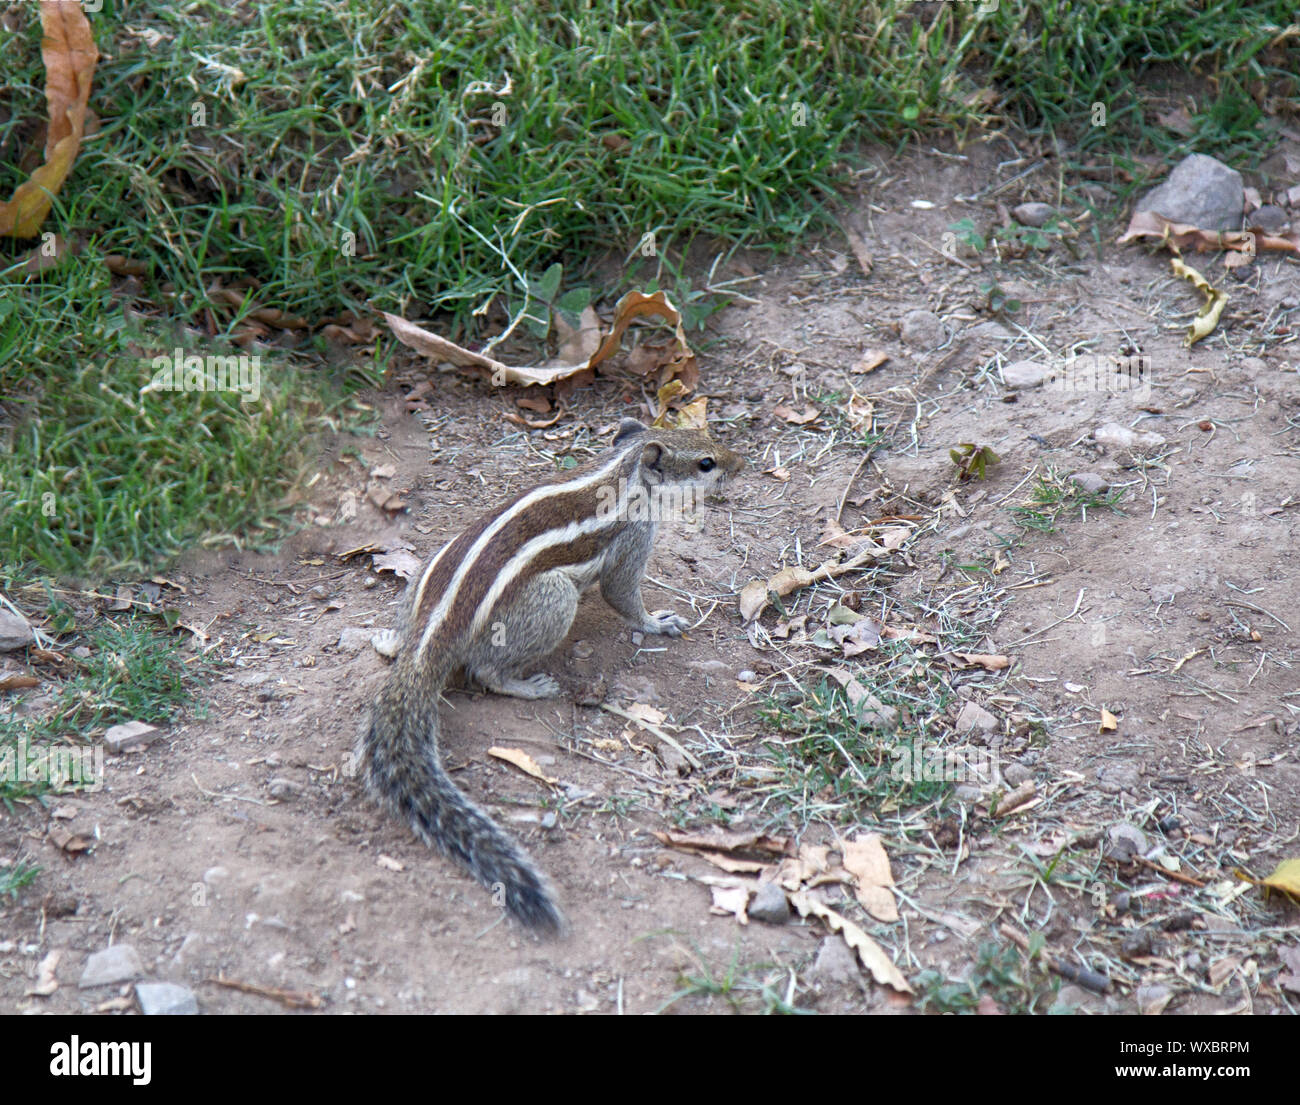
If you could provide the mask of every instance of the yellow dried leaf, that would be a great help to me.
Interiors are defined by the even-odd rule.
[[[789,894],[789,901],[804,918],[813,915],[824,921],[832,931],[841,934],[850,948],[857,953],[859,959],[877,981],[904,993],[913,993],[912,988],[879,944],[875,941],[859,926],[823,904],[803,890]]]
[[[36,236],[76,158],[85,129],[89,95],[98,54],[88,20],[80,4],[46,0],[39,5],[43,35],[41,49],[46,72],[46,94],[48,122],[44,164],[15,190],[12,200],[0,204],[0,234],[29,239]]]
[[[886,923],[897,921],[899,916],[893,893],[889,888],[894,885],[889,861],[879,834],[857,834],[853,841],[842,840],[839,844],[844,867],[855,878],[855,891],[860,902],[872,917]]]
[[[519,749],[494,746],[488,749],[489,755],[509,763],[540,781],[553,785],[558,784],[558,779],[547,776],[527,753]]]
[[[1175,275],[1189,280],[1205,298],[1206,302],[1198,312],[1184,341],[1184,345],[1188,347],[1212,333],[1217,326],[1229,298],[1226,293],[1211,286],[1202,274],[1175,257],[1171,259],[1171,268]]]
[[[1104,708],[1102,708],[1099,728],[1099,732],[1112,732],[1118,730],[1118,720],[1116,716]]]

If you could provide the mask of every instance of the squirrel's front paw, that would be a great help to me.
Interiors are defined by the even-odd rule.
[[[672,611],[665,610],[650,613],[643,628],[645,632],[673,636],[679,636],[690,626],[688,620]]]

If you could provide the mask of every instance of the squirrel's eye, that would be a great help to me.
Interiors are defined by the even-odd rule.
[[[715,466],[715,461],[711,458],[707,457],[700,460],[698,466],[701,471],[707,472],[712,470]]]

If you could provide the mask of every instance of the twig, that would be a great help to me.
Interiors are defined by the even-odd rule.
[[[1081,968],[1061,961],[1044,949],[1040,953],[1041,958],[1049,970],[1065,979],[1097,993],[1104,993],[1108,991],[1111,980],[1106,976],[1087,968]],[[1029,939],[1008,924],[1001,923],[998,930],[1026,953],[1029,948]]]
[[[661,728],[646,720],[632,715],[618,708],[607,703],[601,703],[601,708],[611,713],[621,717],[643,728],[676,750],[697,770],[702,770],[702,764],[697,758],[672,737],[665,732]]]

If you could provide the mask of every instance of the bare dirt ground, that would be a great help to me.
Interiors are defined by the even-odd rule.
[[[877,922],[835,881],[811,892],[867,929],[920,993],[922,971],[981,981],[980,946],[1036,935],[1059,963],[1109,977],[1105,992],[1022,964],[1026,987],[985,987],[991,1006],[1100,1012],[1295,1012],[1285,960],[1300,944],[1297,909],[1233,877],[1237,867],[1261,877],[1299,850],[1300,575],[1292,566],[1300,516],[1300,410],[1291,326],[1300,309],[1300,268],[1270,257],[1239,283],[1205,256],[1197,264],[1232,296],[1218,331],[1189,351],[1181,339],[1200,298],[1159,256],[1105,242],[1100,259],[1083,233],[1077,258],[1059,244],[1018,261],[939,253],[950,224],[968,215],[996,238],[997,205],[1043,199],[1080,214],[1034,175],[972,203],[957,202],[1014,176],[1008,144],[995,138],[954,155],[913,154],[865,176],[853,217],[873,262],[869,278],[842,240],[827,239],[741,285],[749,298],[715,317],[701,363],[715,433],[752,462],[695,531],[666,525],[650,564],[647,605],[672,606],[700,622],[685,641],[640,641],[594,595],[585,600],[570,638],[543,668],[561,679],[565,697],[535,704],[453,690],[443,707],[444,755],[460,785],[513,831],[555,882],[572,929],[561,941],[540,941],[502,920],[483,890],[367,802],[345,768],[357,725],[386,668],[364,638],[392,623],[401,584],[348,550],[401,538],[424,557],[489,504],[552,471],[555,456],[601,448],[595,432],[644,409],[639,384],[605,380],[579,394],[554,428],[530,433],[500,417],[508,401],[476,381],[436,374],[427,412],[408,413],[403,397],[427,366],[402,357],[393,389],[373,399],[383,416],[380,438],[335,441],[309,494],[318,520],[271,557],[229,551],[192,557],[168,576],[186,589],[175,604],[226,665],[207,693],[208,712],[143,752],[109,759],[104,789],[52,801],[96,847],[70,859],[48,839],[48,811],[32,804],[0,822],[0,852],[39,861],[43,874],[1,913],[0,1005],[20,1012],[96,1010],[118,992],[76,986],[86,956],[114,942],[135,945],[149,977],[191,986],[204,1013],[281,1011],[285,1001],[214,984],[215,977],[313,995],[331,1012],[609,1012],[765,1010],[912,1012],[920,1001],[873,981],[816,919],[770,924],[712,913],[709,879],[735,877],[650,833],[713,826],[788,836],[791,852],[875,830],[891,858],[900,919]],[[931,719],[934,740],[996,756],[998,786],[967,785],[945,807],[893,797],[864,817],[833,790],[792,799],[768,742],[784,739],[758,712],[766,699],[852,663],[814,639],[835,600],[938,639],[909,654],[950,673],[951,696]],[[796,592],[746,628],[734,600],[744,582],[833,556],[821,542],[834,518],[847,531],[902,517],[912,534],[868,571]],[[1002,365],[1064,356],[1086,341],[1085,352],[1146,356],[1151,392],[1004,387]],[[599,704],[657,706],[699,766],[680,774],[676,755]],[[410,508],[393,519],[362,496],[373,469],[389,464]],[[866,463],[846,414],[852,391],[871,402],[882,444]],[[959,480],[948,450],[969,441],[998,455],[983,479]],[[557,784],[547,785],[486,754],[491,745],[524,749]],[[1160,436],[1131,448],[1097,443],[1093,431],[1110,422]],[[53,995],[25,995],[50,950],[64,952]],[[1070,494],[1076,471],[1100,476],[1116,509]],[[935,343],[898,329],[918,307],[943,320]],[[992,729],[959,735],[955,721],[968,701],[992,714]],[[1022,309],[994,318],[983,286],[993,280]],[[799,426],[775,411],[813,402],[818,418]],[[954,658],[955,652],[1010,657],[1002,670]],[[889,358],[869,372],[852,372],[870,350]],[[1033,499],[1036,488],[1065,495],[1060,509]],[[1020,525],[1014,507],[1030,507],[1044,529]]]

